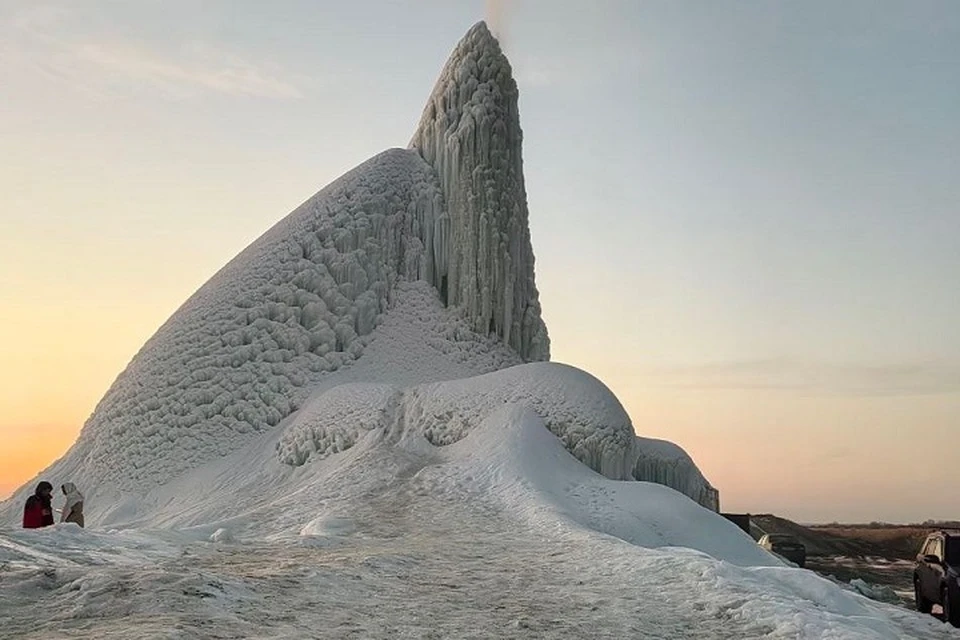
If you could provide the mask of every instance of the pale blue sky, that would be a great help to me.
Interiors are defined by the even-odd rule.
[[[731,509],[776,511],[802,519],[960,517],[953,498],[960,471],[940,442],[954,444],[960,429],[960,203],[960,2],[578,2],[503,0],[498,23],[520,86],[525,165],[537,275],[556,359],[582,366],[609,384],[631,412],[639,433],[676,440],[694,454]],[[379,150],[406,145],[437,73],[459,37],[489,10],[485,2],[152,1],[0,2],[0,283],[2,333],[18,337],[0,431],[30,422],[61,425],[71,435],[136,349],[188,295],[233,255],[316,190]],[[933,448],[925,466],[908,455],[920,442]],[[918,488],[918,480],[946,483],[943,491]],[[47,396],[64,411],[41,416]]]

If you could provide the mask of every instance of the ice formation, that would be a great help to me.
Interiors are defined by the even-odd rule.
[[[72,456],[81,455],[87,471],[103,473],[123,488],[140,488],[158,483],[236,449],[257,434],[270,429],[298,409],[320,379],[361,356],[367,338],[390,303],[391,292],[399,279],[417,280],[429,259],[418,230],[433,225],[442,202],[432,169],[413,151],[394,149],[378,155],[320,191],[237,256],[198,291],[151,338],[115,382],[85,426]],[[132,465],[116,463],[125,460],[137,461]]]
[[[533,274],[534,258],[529,234],[526,194],[523,180],[517,86],[512,76],[510,64],[482,22],[468,32],[449,59],[428,102],[411,143],[438,172],[448,214],[438,229],[441,261],[436,262],[434,280],[447,302],[464,307],[476,331],[494,331],[528,360],[548,360],[548,340],[541,316]]]
[[[277,474],[347,451],[369,432],[410,431],[438,448],[458,441],[504,403],[525,403],[582,463],[613,479],[655,480],[715,509],[716,493],[686,454],[673,445],[636,438],[629,418],[610,391],[589,375],[560,365],[532,364],[549,358],[549,340],[540,312],[523,177],[517,88],[508,61],[482,22],[465,35],[441,73],[408,149],[392,149],[381,153],[328,185],[251,244],[196,292],[142,348],[104,396],[68,454],[44,474],[69,477],[95,493],[109,494],[123,504],[246,448],[268,446],[274,453],[266,463]],[[127,506],[112,506],[109,518],[131,515]],[[90,515],[106,518],[93,498]]]
[[[705,478],[689,455],[680,446],[668,441],[641,437],[637,437],[631,475],[634,479],[655,482],[672,488],[692,498],[700,504],[714,511],[719,511],[719,492]]]
[[[579,369],[555,363],[530,363],[478,376],[401,388],[385,384],[342,384],[311,399],[285,428],[276,446],[279,462],[296,467],[350,449],[365,433],[379,429],[397,439],[410,429],[434,446],[446,446],[461,440],[505,404],[527,406],[540,416],[544,424],[580,462],[609,478],[620,480],[646,480],[669,486],[689,496],[702,505],[717,510],[716,493],[683,450],[670,442],[636,437],[629,417],[613,394],[600,381]]]
[[[618,399],[597,379],[573,367],[547,362],[549,341],[539,314],[521,166],[516,91],[509,67],[486,28],[478,24],[460,43],[432,95],[410,149],[385,151],[323,189],[231,261],[162,326],[113,384],[68,454],[41,475],[57,484],[74,481],[85,493],[88,530],[69,523],[35,531],[16,528],[27,487],[0,507],[0,637],[152,638],[176,634],[188,637],[489,637],[938,638],[944,633],[934,619],[873,602],[803,570],[785,566],[727,520],[697,504],[716,509],[716,492],[676,444],[638,437]]]
[[[583,463],[611,478],[633,479],[633,430],[629,419],[613,395],[596,379],[575,368],[551,363],[538,363],[518,366],[480,376],[415,386],[403,389],[385,385],[339,385],[305,406],[278,442],[278,454],[282,463],[299,466],[315,455],[323,456],[351,447],[364,431],[380,428],[390,432],[410,427],[434,446],[445,446],[460,440],[503,404],[519,403],[532,407],[543,419],[546,426]]]

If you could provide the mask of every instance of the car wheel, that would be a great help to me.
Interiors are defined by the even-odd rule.
[[[953,603],[949,595],[949,589],[945,587],[942,596],[942,604],[945,621],[956,627],[960,627],[960,603]]]
[[[932,610],[932,603],[924,597],[921,592],[920,581],[916,576],[914,579],[915,600],[917,612],[925,613],[930,613]]]

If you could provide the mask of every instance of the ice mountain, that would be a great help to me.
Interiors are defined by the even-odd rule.
[[[616,480],[652,480],[669,486],[714,509],[717,495],[684,451],[669,443],[638,438],[623,407],[603,385],[584,372],[549,363],[549,341],[538,301],[523,174],[517,86],[497,41],[481,22],[466,34],[443,69],[408,148],[383,151],[322,189],[234,258],[184,303],[141,349],[98,404],[71,450],[41,476],[74,480],[89,495],[88,519],[105,523],[140,517],[173,489],[239,456],[272,479],[345,452],[371,434],[400,441],[411,434],[438,448],[457,442],[504,404],[522,404],[533,409],[569,452],[593,470]],[[228,490],[236,494],[245,483],[239,478]]]
[[[940,638],[945,631],[933,618],[869,600],[805,570],[787,567],[717,513],[717,494],[682,449],[669,442],[640,438],[618,399],[598,380],[580,369],[548,361],[549,343],[538,301],[523,179],[516,83],[496,41],[480,23],[459,43],[431,95],[408,149],[386,150],[325,187],[239,254],[184,303],[129,363],[91,415],[74,446],[40,476],[56,485],[72,481],[84,492],[87,530],[70,523],[33,531],[18,528],[22,504],[34,481],[0,506],[0,640],[11,638],[344,638],[446,637],[453,638]]]

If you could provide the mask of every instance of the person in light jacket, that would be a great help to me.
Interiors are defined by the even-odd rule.
[[[66,497],[66,501],[61,513],[61,522],[73,522],[84,528],[83,503],[83,496],[73,483],[68,482],[62,485],[61,490]]]

